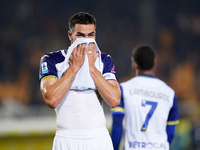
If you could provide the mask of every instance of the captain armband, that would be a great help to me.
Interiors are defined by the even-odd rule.
[[[51,75],[47,76],[46,76],[41,79],[41,81],[45,79],[52,78],[56,79],[57,80],[59,79],[55,76]]]

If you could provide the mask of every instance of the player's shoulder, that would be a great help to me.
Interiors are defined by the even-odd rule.
[[[137,77],[133,77],[133,78],[127,80],[120,83],[121,86],[130,85],[128,84],[133,84],[134,86],[134,82],[137,82]]]
[[[163,82],[163,87],[164,85],[167,89],[172,91],[175,92],[173,88],[171,87],[165,82],[161,80],[162,84]]]
[[[60,62],[64,61],[65,57],[64,54],[66,54],[66,50],[62,49],[64,50],[59,50],[51,52],[48,52],[44,54],[41,58],[41,60],[45,61],[46,60],[51,60],[56,62]]]
[[[105,53],[101,53],[101,59],[104,60],[112,60],[111,56],[109,54]]]
[[[167,83],[162,80],[158,78],[155,78],[155,79],[159,86],[159,89],[173,94],[175,93],[174,89],[167,84]]]
[[[142,86],[146,85],[144,86],[148,85],[150,87],[157,87],[171,91],[173,91],[174,93],[174,91],[167,83],[160,79],[155,77],[156,76],[150,76],[146,75],[148,76],[137,76],[130,79],[124,82],[120,83],[121,86],[133,86],[144,85]]]

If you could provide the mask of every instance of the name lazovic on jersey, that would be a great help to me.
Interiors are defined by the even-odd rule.
[[[134,88],[136,89],[130,89],[129,91],[130,95],[135,95],[133,94],[138,95],[151,98],[160,99],[164,100],[165,101],[169,102],[169,95],[168,95],[164,93],[151,91],[147,90],[140,89]]]

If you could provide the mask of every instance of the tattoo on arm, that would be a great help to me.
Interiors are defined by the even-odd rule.
[[[70,82],[72,83],[74,81],[75,77],[75,76],[71,78]]]

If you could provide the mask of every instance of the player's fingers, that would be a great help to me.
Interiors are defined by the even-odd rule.
[[[89,51],[93,52],[91,53],[95,52],[95,43],[91,42],[93,43],[89,43]]]
[[[87,53],[89,56],[92,52],[91,49],[90,51],[88,47]]]
[[[71,58],[73,54],[74,57],[76,55],[78,46],[74,48],[70,56]]]
[[[77,48],[77,54],[78,56],[82,56],[83,50],[84,52],[85,43],[81,43],[83,44],[79,44]]]
[[[95,61],[97,57],[98,57],[99,53],[98,51],[95,55]]]
[[[82,57],[84,57],[88,50],[88,47],[84,47],[82,54]]]

